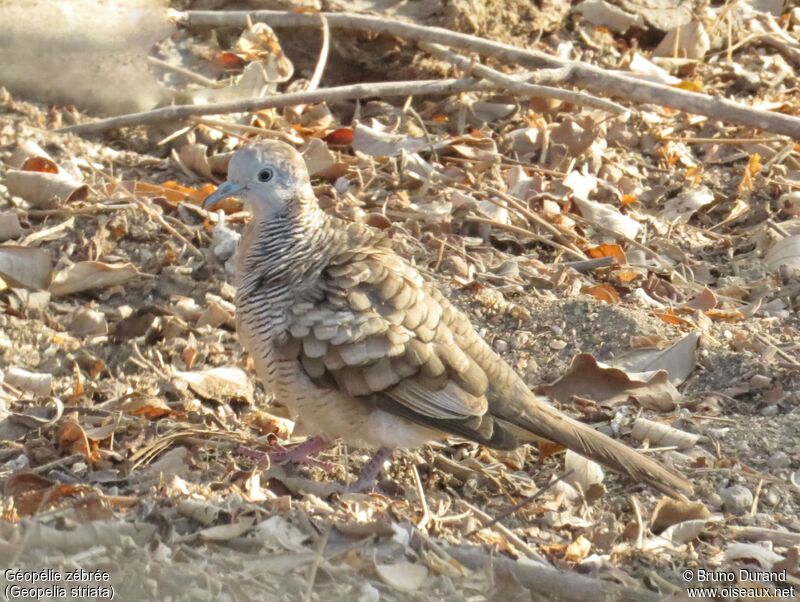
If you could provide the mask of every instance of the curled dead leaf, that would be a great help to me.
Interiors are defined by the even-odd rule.
[[[674,408],[676,402],[681,395],[670,381],[667,371],[663,370],[641,373],[627,373],[623,370],[598,362],[591,354],[578,354],[573,359],[571,366],[563,376],[552,384],[539,386],[537,391],[564,403],[577,396],[592,399],[601,404],[612,405],[633,398],[646,407],[660,411],[668,411]]]
[[[10,286],[38,290],[47,289],[50,284],[52,275],[52,266],[49,254],[43,249],[35,247],[29,247],[10,245],[0,246],[0,277]]]
[[[220,402],[227,402],[233,400],[238,400],[252,403],[253,395],[253,386],[244,371],[235,367],[216,367],[206,370],[189,372],[179,371],[174,372],[175,376],[187,382],[193,392],[204,399]]]
[[[388,585],[398,591],[409,593],[417,591],[423,584],[428,577],[429,571],[427,567],[421,564],[412,563],[407,561],[401,561],[393,564],[375,564],[376,571],[380,578]]]
[[[658,533],[671,526],[685,521],[706,519],[711,516],[710,510],[701,502],[694,501],[677,500],[664,496],[659,501],[653,511],[651,519],[650,528],[654,533]]]
[[[680,450],[685,450],[694,446],[699,438],[699,435],[690,433],[659,423],[642,418],[638,418],[634,423],[631,435],[634,439],[641,441],[648,440],[652,445],[662,447],[675,447]]]
[[[25,370],[21,368],[11,367],[6,370],[4,377],[4,382],[26,393],[39,397],[46,397],[51,393],[53,376],[49,373],[36,373]]]
[[[61,204],[73,202],[85,199],[88,195],[89,190],[87,185],[73,178],[64,172],[54,173],[43,171],[28,171],[9,169],[7,172],[6,185],[10,194],[20,197],[36,208],[53,208]]]
[[[50,288],[51,293],[58,296],[64,296],[92,289],[109,287],[122,284],[141,274],[132,263],[112,264],[95,261],[81,261],[57,273],[53,278]]]

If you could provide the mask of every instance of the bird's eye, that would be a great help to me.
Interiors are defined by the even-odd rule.
[[[263,168],[258,172],[257,177],[260,182],[268,182],[274,177],[274,173],[273,169],[269,168]]]

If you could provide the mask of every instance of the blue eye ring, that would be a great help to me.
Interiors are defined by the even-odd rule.
[[[267,167],[262,169],[258,172],[257,177],[258,181],[264,183],[268,182],[274,178],[274,172],[272,168]]]

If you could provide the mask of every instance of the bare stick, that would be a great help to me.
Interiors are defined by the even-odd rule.
[[[480,570],[493,569],[494,573],[513,576],[520,584],[538,594],[537,599],[552,599],[557,593],[557,599],[578,601],[589,600],[610,600],[638,602],[656,602],[664,599],[661,595],[648,590],[631,588],[608,581],[595,579],[572,572],[527,563],[523,563],[501,556],[488,554],[479,548],[466,546],[452,547],[445,548],[448,555],[472,570]]]
[[[585,63],[568,61],[541,52],[521,48],[442,28],[422,26],[376,16],[345,13],[323,13],[332,29],[353,29],[389,34],[409,39],[445,45],[493,57],[505,62],[529,68],[566,69],[558,74],[563,83],[599,91],[635,102],[657,104],[727,122],[739,124],[800,139],[800,118],[749,107],[733,101],[691,92],[617,73],[610,73],[603,69]],[[181,24],[193,27],[244,27],[248,15],[255,21],[266,21],[276,27],[318,26],[318,16],[280,11],[264,11],[196,11],[172,12],[173,17]]]
[[[138,113],[134,113],[61,128],[59,131],[83,134],[100,132],[110,129],[138,125],[152,124],[167,121],[180,120],[198,116],[260,111],[265,109],[317,103],[378,97],[421,95],[448,95],[461,92],[483,90],[494,90],[498,88],[497,84],[470,79],[446,79],[444,80],[426,80],[360,84],[349,85],[301,92],[202,105],[176,105]]]
[[[475,62],[468,58],[451,51],[441,45],[421,42],[419,47],[440,59],[449,62],[463,70],[467,76],[475,75],[498,84],[511,92],[535,97],[559,100],[581,106],[589,106],[617,114],[629,114],[630,110],[617,103],[579,92],[574,92],[553,87],[527,83],[517,80],[510,76]]]
[[[322,44],[318,60],[314,71],[308,86],[307,91],[316,90],[319,86],[328,60],[330,44],[330,30],[326,18],[320,14],[322,37]]]

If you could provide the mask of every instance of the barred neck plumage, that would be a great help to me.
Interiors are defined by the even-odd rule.
[[[255,214],[251,219],[240,242],[236,263],[237,297],[244,298],[256,290],[265,287],[292,287],[311,274],[319,271],[324,267],[327,256],[325,249],[335,234],[335,230],[330,223],[332,218],[320,209],[315,198],[299,200],[287,213],[265,219]]]

